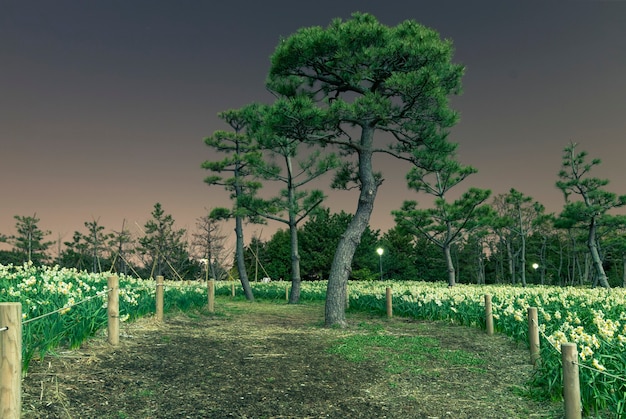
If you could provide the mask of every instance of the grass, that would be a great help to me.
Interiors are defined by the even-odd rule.
[[[471,353],[461,350],[454,350],[442,348],[438,339],[432,337],[399,335],[386,331],[383,325],[374,323],[370,324],[362,322],[359,326],[359,332],[339,339],[329,348],[329,352],[339,355],[352,362],[374,361],[382,364],[387,372],[394,374],[401,374],[405,372],[410,372],[418,375],[426,365],[437,365],[441,368],[454,367],[465,367],[475,372],[485,371],[476,367],[484,364],[483,360]]]
[[[442,322],[430,322],[398,317],[392,319],[356,311],[347,313],[348,327],[323,328],[324,302],[307,302],[297,305],[259,300],[252,304],[244,299],[217,298],[216,313],[210,313],[204,309],[169,312],[163,323],[155,323],[150,316],[125,325],[129,337],[114,351],[106,341],[94,339],[68,362],[68,357],[51,357],[37,363],[23,383],[25,419],[62,417],[155,418],[155,412],[167,412],[167,417],[368,417],[406,418],[410,417],[549,418],[558,418],[563,407],[549,403],[538,403],[521,394],[532,368],[525,362],[528,353],[503,336],[488,336],[478,330]],[[57,390],[47,383],[51,374],[58,378]],[[55,395],[59,393],[72,402],[61,403]],[[142,383],[130,390],[127,383]],[[77,382],[91,383],[87,386],[76,386]]]

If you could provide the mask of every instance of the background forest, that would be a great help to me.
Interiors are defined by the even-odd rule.
[[[94,272],[120,272],[144,278],[159,275],[175,280],[205,279],[207,272],[210,278],[222,279],[237,278],[237,270],[233,268],[234,255],[227,236],[222,230],[223,222],[214,220],[208,215],[199,218],[193,232],[175,228],[175,219],[156,204],[149,220],[140,229],[135,226],[125,226],[119,230],[109,230],[94,220],[84,222],[84,228],[74,232],[72,240],[60,243],[51,239],[51,232],[39,230],[37,216],[16,216],[16,234],[2,236],[3,241],[11,245],[12,250],[0,250],[0,264],[21,264],[30,261],[36,265],[54,264]],[[552,214],[544,214],[541,205],[529,199],[513,200],[520,192],[512,191],[508,194],[495,196],[490,203],[494,213],[489,223],[476,228],[454,243],[452,250],[457,282],[568,285],[593,285],[596,278],[587,244],[588,232],[584,226],[573,225]],[[423,236],[416,236],[398,225],[388,231],[366,230],[353,261],[352,280],[380,280],[380,265],[384,279],[403,280],[446,281],[445,261],[440,247]],[[319,208],[298,229],[303,280],[327,279],[336,244],[351,218],[346,212],[332,213],[326,208]],[[245,250],[246,268],[254,282],[266,277],[275,279],[290,279],[290,244],[288,231],[282,228],[266,239],[253,236]],[[621,216],[606,217],[599,230],[598,241],[603,264],[611,286],[624,286],[624,268],[626,249],[625,228]],[[384,249],[381,257],[375,252],[379,248]],[[518,223],[520,212],[522,223]]]

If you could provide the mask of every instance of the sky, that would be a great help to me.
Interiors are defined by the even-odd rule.
[[[175,227],[194,231],[197,219],[213,207],[230,206],[227,193],[202,181],[209,173],[200,167],[203,161],[218,159],[202,141],[216,131],[230,128],[216,114],[254,102],[270,103],[272,98],[264,87],[271,56],[279,40],[306,26],[327,26],[333,18],[347,19],[355,11],[371,13],[389,27],[410,19],[432,28],[454,43],[454,62],[466,65],[462,95],[451,99],[452,107],[460,113],[460,122],[451,130],[449,139],[459,144],[459,160],[479,171],[456,188],[478,187],[491,189],[494,195],[516,189],[545,205],[549,212],[560,212],[564,197],[555,186],[563,149],[571,142],[603,161],[592,174],[609,179],[608,190],[626,195],[626,176],[623,170],[626,153],[626,1],[491,1],[321,0],[313,2],[277,1],[106,0],[85,2],[78,0],[0,0],[0,234],[15,234],[15,215],[38,217],[40,229],[51,231],[50,240],[70,241],[74,231],[86,232],[84,223],[96,220],[108,230],[120,230],[123,222],[138,235],[157,202],[176,220]],[[408,167],[381,156],[373,162],[386,178],[379,190],[370,226],[383,232],[394,225],[391,212],[408,199],[419,201],[423,198],[407,189],[405,178]],[[328,176],[318,186],[330,196],[326,204],[333,212],[356,210],[356,191],[330,191]],[[246,226],[246,234],[267,239],[281,225],[271,222],[266,226]]]

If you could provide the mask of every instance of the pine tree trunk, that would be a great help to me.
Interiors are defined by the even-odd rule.
[[[218,280],[216,268],[217,262],[214,258],[212,252],[209,252],[207,259],[208,268],[210,268],[211,279]],[[208,274],[208,270],[207,268],[207,272]]]
[[[591,221],[589,229],[588,246],[591,254],[592,260],[596,270],[598,280],[600,284],[603,288],[610,289],[610,286],[605,272],[602,263],[597,247],[596,236],[596,226],[595,217]]]
[[[351,272],[352,262],[355,252],[361,240],[362,235],[369,223],[378,187],[372,168],[372,156],[371,147],[374,131],[370,128],[364,127],[361,137],[361,151],[359,155],[359,167],[360,193],[356,212],[344,233],[340,238],[331,267],[327,289],[325,312],[325,326],[346,326],[345,312],[346,298],[346,288],[348,279]]]
[[[236,215],[235,219],[236,227],[235,226],[236,238],[236,254],[237,266],[240,279],[245,296],[247,300],[252,301],[254,300],[254,298],[247,274],[244,257],[243,229],[243,225],[242,218]]]
[[[521,257],[520,255],[521,261],[520,260],[521,270],[521,275],[522,287],[526,287],[527,283],[526,282],[526,246],[525,233],[523,232],[521,236]]]
[[[291,291],[289,297],[289,304],[295,304],[299,303],[301,285],[300,262],[297,227],[294,215],[290,215],[290,226],[291,252],[291,283],[292,281]]]
[[[294,177],[291,156],[286,155],[285,160],[287,170],[288,186],[287,184],[288,194],[288,203],[289,207],[288,222],[290,234],[291,266],[291,280],[292,284],[288,304],[299,304],[301,284],[300,262],[296,211],[297,205],[296,188],[293,182]]]
[[[449,287],[453,287],[456,283],[455,270],[451,255],[450,244],[446,242],[443,247],[443,250],[446,262],[446,265],[448,273],[448,283]]]

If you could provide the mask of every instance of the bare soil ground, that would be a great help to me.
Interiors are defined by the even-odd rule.
[[[288,305],[283,303],[249,302],[217,298],[215,315],[202,310],[186,313],[170,313],[160,325],[151,317],[123,325],[120,346],[108,345],[103,332],[76,350],[62,350],[33,362],[23,382],[22,418],[397,418],[503,418],[562,418],[561,406],[536,402],[526,397],[526,382],[532,372],[526,349],[502,336],[487,336],[480,330],[437,322],[428,322],[397,318],[390,319],[359,313],[347,313],[351,327],[344,329],[323,328],[323,303]],[[416,357],[412,368],[390,368],[390,358],[374,356],[355,362],[338,353],[347,338],[374,330],[389,336],[423,337],[436,346],[432,356]],[[460,362],[444,362],[434,352],[462,355]]]

